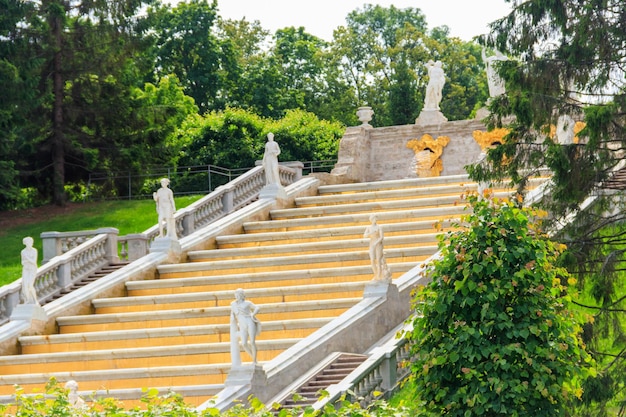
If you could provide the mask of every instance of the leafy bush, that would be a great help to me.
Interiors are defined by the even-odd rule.
[[[464,230],[445,234],[440,241],[442,257],[431,265],[432,282],[415,296],[417,312],[413,320],[414,330],[407,335],[411,343],[412,375],[416,394],[425,409],[423,416],[558,416],[565,415],[569,402],[581,397],[583,381],[593,373],[592,362],[579,338],[580,328],[566,308],[569,298],[566,287],[574,281],[564,269],[555,266],[561,248],[540,233],[532,219],[540,212],[522,208],[513,202],[486,199],[480,200],[473,196],[469,198],[474,213],[463,217]]]
[[[155,417],[160,416],[183,417],[273,417],[277,415],[281,417],[396,417],[411,416],[405,409],[393,407],[383,400],[375,400],[370,406],[362,407],[359,402],[350,402],[345,395],[336,406],[328,405],[321,411],[314,411],[312,407],[277,410],[279,405],[268,407],[256,398],[250,396],[248,405],[238,404],[228,410],[221,412],[215,408],[210,407],[200,411],[194,407],[185,403],[181,396],[173,392],[159,397],[157,389],[146,390],[140,405],[130,409],[124,409],[122,403],[110,398],[101,399],[78,406],[72,406],[68,392],[53,377],[46,386],[45,392],[37,395],[25,395],[21,387],[16,387],[15,402],[11,404],[0,404],[0,412],[7,417],[123,417],[127,416],[138,417]]]
[[[337,158],[339,142],[345,129],[340,123],[321,120],[312,113],[299,110],[289,110],[282,119],[276,120],[264,118],[245,110],[229,108],[222,111],[215,111],[202,116],[189,117],[177,133],[176,142],[183,144],[178,161],[178,166],[217,165],[232,169],[253,167],[257,161],[262,159],[268,132],[273,132],[281,150],[280,161],[313,161]]]

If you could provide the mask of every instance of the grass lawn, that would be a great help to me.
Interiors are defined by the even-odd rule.
[[[23,248],[22,239],[27,236],[31,236],[35,241],[35,246],[39,252],[39,266],[43,255],[42,248],[41,233],[50,231],[65,232],[96,229],[104,227],[114,227],[118,229],[121,235],[140,233],[156,224],[157,218],[154,200],[124,200],[87,203],[75,203],[62,208],[52,207],[45,207],[17,212],[0,213],[3,217],[0,229],[0,285],[5,285],[21,278],[21,260],[20,253]],[[202,197],[203,196],[182,196],[175,198],[177,209],[183,208]]]

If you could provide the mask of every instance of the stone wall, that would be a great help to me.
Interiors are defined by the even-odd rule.
[[[415,152],[406,145],[412,140],[418,140],[427,134],[435,139],[441,136],[448,136],[450,140],[443,150],[441,157],[443,168],[440,175],[453,175],[466,173],[464,166],[474,162],[482,150],[472,135],[475,130],[486,131],[486,127],[480,120],[463,120],[423,126],[419,124],[376,128],[366,126],[348,127],[341,140],[337,164],[331,174],[342,176],[348,181],[364,182],[410,178],[418,176],[415,169]]]

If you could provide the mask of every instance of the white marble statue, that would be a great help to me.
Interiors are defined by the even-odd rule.
[[[22,240],[25,247],[21,252],[22,276],[22,283],[20,297],[23,304],[33,304],[39,306],[39,304],[35,288],[35,280],[38,267],[37,265],[38,253],[37,249],[33,247],[34,241],[32,237],[26,237]]]
[[[174,219],[174,215],[176,210],[174,198],[172,190],[168,188],[170,181],[166,177],[160,180],[161,187],[158,191],[153,193],[153,198],[156,203],[156,208],[158,215],[159,237],[164,237],[163,222],[166,222],[167,233],[167,237],[174,239],[177,239],[176,231],[176,227]]]
[[[575,122],[573,118],[568,114],[563,114],[558,117],[556,125],[556,133],[557,143],[564,145],[574,144],[575,132]]]
[[[274,140],[274,134],[270,132],[267,136],[267,141],[265,146],[265,150],[262,163],[264,168],[266,180],[266,184],[274,184],[281,185],[279,173],[278,159],[278,155],[280,155],[280,148],[278,144]]]
[[[429,60],[426,66],[429,77],[429,81],[427,86],[424,106],[424,110],[440,110],[439,105],[442,99],[442,92],[445,82],[445,75],[443,70],[441,61],[437,61]]]
[[[373,214],[370,217],[371,225],[367,227],[364,233],[364,237],[370,239],[369,250],[369,254],[373,271],[373,280],[391,280],[391,274],[386,262],[383,249],[383,242],[384,236],[382,228],[377,224],[377,215]]]
[[[261,333],[261,322],[255,317],[260,308],[250,301],[246,300],[244,290],[240,288],[235,291],[235,300],[231,304],[231,317],[230,315],[231,326],[237,325],[238,331],[238,338],[245,352],[252,357],[253,363],[257,363],[257,356],[256,337]],[[240,364],[240,359],[233,357],[233,364]],[[230,343],[239,343],[236,339]]]
[[[78,383],[74,380],[69,380],[65,385],[65,389],[69,390],[68,395],[68,400],[71,407],[77,409],[82,409],[86,408],[85,402],[78,394]]]
[[[505,84],[503,79],[499,75],[495,63],[508,60],[509,59],[500,52],[501,51],[496,51],[495,55],[487,57],[484,48],[482,51],[482,57],[486,69],[489,92],[490,97],[496,97],[505,93]]]

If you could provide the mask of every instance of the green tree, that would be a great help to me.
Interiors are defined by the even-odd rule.
[[[173,9],[168,5],[160,5],[150,11],[152,25],[156,33],[156,67],[159,76],[174,74],[181,80],[187,94],[195,100],[201,114],[208,111],[222,109],[231,104],[226,100],[229,96],[228,87],[233,87],[233,76],[238,75],[237,67],[232,65],[235,61],[233,43],[227,39],[221,40],[215,35],[218,31],[217,1],[197,0],[179,2]],[[233,34],[232,30],[226,34]]]
[[[468,197],[474,212],[462,217],[463,230],[448,233],[440,239],[441,258],[434,261],[429,273],[433,280],[415,298],[417,312],[413,320],[414,330],[409,333],[412,375],[417,397],[423,402],[425,416],[544,416],[548,417],[565,415],[570,403],[582,394],[581,384],[593,370],[591,360],[580,339],[580,327],[566,308],[569,303],[566,289],[571,278],[565,270],[556,266],[559,249],[530,221],[540,213],[533,210],[521,208],[512,202],[493,199],[479,200],[475,197]]]
[[[380,6],[367,5],[350,13],[347,18],[347,26],[338,28],[335,32],[332,48],[348,85],[355,93],[358,105],[369,105],[375,110],[375,125],[389,125],[399,123],[409,123],[415,120],[422,108],[427,80],[427,74],[424,63],[431,59],[443,61],[446,78],[441,106],[444,114],[451,120],[466,119],[479,101],[485,97],[484,86],[474,80],[484,79],[483,71],[479,64],[479,50],[470,43],[466,43],[454,38],[449,38],[447,27],[434,28],[429,33],[424,14],[417,8],[399,9],[393,6],[386,8]]]
[[[624,211],[619,192],[598,192],[598,183],[612,178],[612,170],[622,161],[626,135],[626,86],[624,75],[624,45],[626,41],[626,10],[621,0],[595,1],[565,0],[561,1],[529,0],[516,5],[510,14],[491,24],[492,32],[481,41],[487,46],[501,51],[512,58],[499,66],[499,73],[506,82],[507,93],[491,102],[490,126],[505,126],[511,130],[504,144],[490,152],[488,165],[470,168],[474,179],[509,178],[523,186],[527,177],[541,168],[549,168],[552,174],[552,188],[549,195],[543,202],[556,220],[576,210],[588,196],[595,195],[595,203],[577,216],[576,221],[555,236],[568,245],[567,268],[576,275],[587,297],[577,300],[595,320],[586,325],[589,346],[601,367],[601,374],[590,382],[584,398],[588,406],[580,415],[604,416],[615,403],[621,404],[622,413],[626,408],[626,289],[623,272],[625,266]],[[559,141],[552,132],[559,122],[569,118],[568,129],[575,121],[584,123],[584,129],[577,133],[577,141],[570,143]]]
[[[265,59],[263,47],[270,35],[269,31],[263,29],[259,21],[250,22],[245,19],[237,20],[225,20],[218,17],[217,36],[224,52],[223,63],[221,70],[224,74],[222,78],[223,90],[221,94],[225,102],[229,107],[244,108],[249,108],[247,100],[250,93],[244,80],[247,76],[246,71],[256,66],[258,62]]]
[[[230,168],[248,168],[254,166],[257,161],[262,159],[267,133],[273,132],[281,149],[280,161],[308,161],[336,159],[339,141],[343,134],[344,128],[340,123],[321,120],[312,113],[299,110],[289,110],[282,119],[263,118],[247,110],[229,108],[223,111],[215,111],[204,116],[190,117],[178,131],[178,137],[174,141],[187,144],[181,151],[180,166],[187,166],[212,164],[226,166]]]
[[[237,88],[240,106],[252,110],[264,117],[281,118],[289,109],[300,109],[315,113],[320,117],[332,120],[341,120],[341,116],[337,116],[335,112],[346,112],[345,106],[352,113],[356,107],[351,102],[350,89],[343,80],[334,62],[335,57],[330,53],[326,42],[308,33],[302,28],[287,27],[276,31],[269,49],[258,54],[254,58],[246,57]]]
[[[23,89],[12,111],[19,121],[21,138],[17,144],[17,153],[23,158],[17,168],[26,176],[23,186],[35,186],[46,196],[51,196],[53,203],[64,204],[66,197],[64,187],[68,180],[83,178],[100,146],[109,139],[88,122],[97,118],[113,120],[119,116],[109,104],[111,97],[121,99],[129,97],[128,92],[145,72],[144,62],[136,53],[141,46],[141,37],[137,30],[138,13],[145,2],[133,0],[114,2],[101,1],[85,2],[62,0],[46,0],[39,2],[27,2],[19,19],[6,29],[6,36],[2,40],[9,49],[5,59],[18,70]],[[115,91],[109,94],[111,86]],[[117,103],[124,108],[125,103]]]
[[[0,102],[0,182],[2,190],[0,194],[0,210],[16,208],[19,201],[20,191],[19,173],[16,162],[19,158],[18,143],[22,129],[26,112],[24,107],[18,107],[24,90],[30,90],[24,87],[35,78],[25,68],[20,68],[16,58],[11,60],[6,57],[15,56],[14,50],[27,48],[25,44],[18,42],[10,42],[9,38],[17,23],[22,19],[30,5],[25,3],[6,0],[0,2],[3,12],[0,18],[0,57],[0,83],[3,87],[3,93]]]

